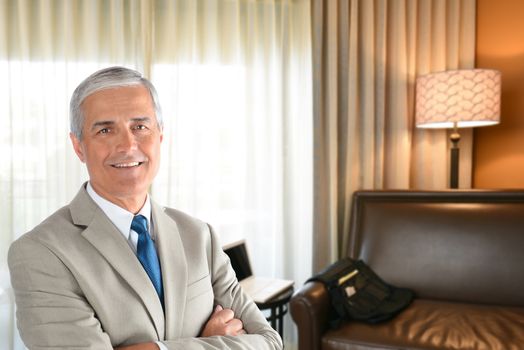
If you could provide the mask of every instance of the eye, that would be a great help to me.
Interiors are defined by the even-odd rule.
[[[147,130],[147,126],[142,124],[138,124],[140,125],[137,125],[133,128],[136,130]]]
[[[108,128],[103,128],[99,130],[98,133],[101,134],[106,134],[110,132],[110,129]]]

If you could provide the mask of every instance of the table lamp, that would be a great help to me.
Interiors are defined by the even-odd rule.
[[[498,124],[500,120],[500,99],[501,81],[500,72],[489,69],[465,69],[463,70],[452,70],[424,75],[417,78],[416,87],[416,127],[421,128],[453,128],[450,138],[452,146],[450,150],[450,188],[458,188],[459,168],[459,149],[458,145],[460,138],[458,128],[485,126]]]

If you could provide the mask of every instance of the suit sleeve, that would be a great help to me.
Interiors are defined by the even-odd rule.
[[[12,284],[15,294],[17,309],[17,325],[26,347],[33,350],[46,349],[112,349],[109,337],[103,330],[92,308],[84,297],[78,284],[71,273],[58,257],[44,245],[29,238],[22,238],[12,244],[9,251],[8,260]]]
[[[236,336],[220,336],[183,339],[162,342],[171,350],[183,349],[196,350],[226,349],[244,349],[271,350],[282,349],[282,341],[278,333],[272,329],[254,302],[242,292],[228,258],[224,252],[212,228],[210,228],[210,243],[208,257],[212,278],[212,283],[215,301],[215,305],[221,305],[234,311],[235,317],[241,319],[247,334]]]

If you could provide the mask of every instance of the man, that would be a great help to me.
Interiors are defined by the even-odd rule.
[[[12,283],[16,296],[18,328],[26,346],[31,349],[169,349],[280,349],[282,345],[280,337],[268,324],[256,306],[241,290],[230,264],[210,226],[176,210],[161,207],[149,198],[147,191],[158,171],[162,130],[162,117],[154,86],[137,72],[118,66],[96,72],[81,83],[74,92],[70,103],[71,131],[70,137],[76,154],[87,167],[89,179],[69,205],[62,208],[11,245],[8,257]]]

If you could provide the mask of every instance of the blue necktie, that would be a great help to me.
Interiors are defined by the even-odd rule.
[[[149,234],[147,226],[147,219],[142,215],[136,215],[133,219],[131,226],[131,229],[138,233],[137,256],[139,260],[152,282],[162,304],[164,303],[161,270],[157,253],[153,242]]]

